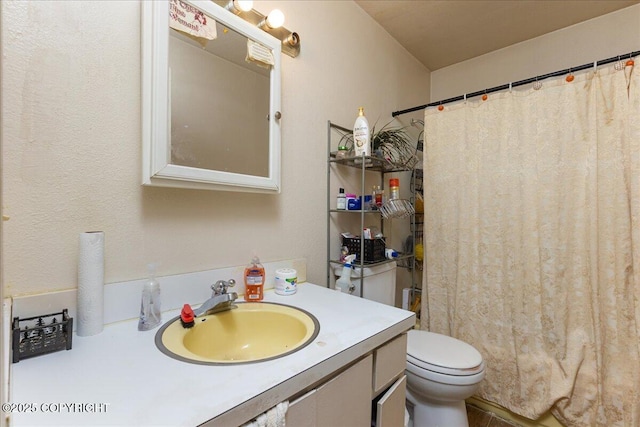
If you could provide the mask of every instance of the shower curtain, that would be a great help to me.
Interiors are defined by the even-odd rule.
[[[488,366],[478,395],[533,420],[549,410],[566,426],[640,427],[640,69],[619,64],[588,71],[569,82],[563,78],[544,82],[540,90],[528,89],[488,95],[488,99],[429,109],[425,113],[424,191],[425,195],[425,256],[421,328],[463,339],[479,349]]]

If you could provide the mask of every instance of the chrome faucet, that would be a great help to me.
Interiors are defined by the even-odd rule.
[[[230,279],[227,281],[219,280],[214,284],[210,286],[213,292],[211,297],[198,308],[193,311],[195,317],[206,315],[236,308],[238,307],[233,303],[238,297],[237,292],[227,292],[228,288],[235,285],[235,279]]]

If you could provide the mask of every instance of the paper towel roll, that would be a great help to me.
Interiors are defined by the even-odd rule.
[[[104,311],[104,232],[99,231],[80,233],[78,272],[77,309],[77,336],[89,336],[98,334],[103,331]]]

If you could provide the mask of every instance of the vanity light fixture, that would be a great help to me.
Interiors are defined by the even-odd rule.
[[[283,12],[277,9],[272,10],[267,16],[263,15],[252,7],[253,1],[229,0],[214,0],[215,3],[248,22],[268,33],[282,42],[282,52],[294,58],[298,56],[300,52],[300,37],[297,32],[293,32],[283,27],[285,17]]]
[[[253,6],[253,0],[230,0],[224,8],[237,15],[238,15],[244,12],[248,12],[252,10]]]

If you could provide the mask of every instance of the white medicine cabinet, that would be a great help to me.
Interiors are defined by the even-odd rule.
[[[264,193],[280,193],[281,41],[211,1],[180,0],[141,1],[142,15],[142,185]],[[206,24],[213,35],[205,38],[183,33],[170,27],[170,13],[176,13],[178,6],[196,14],[183,20],[189,25]],[[246,60],[249,48],[260,48],[260,60],[271,59],[271,65]]]

